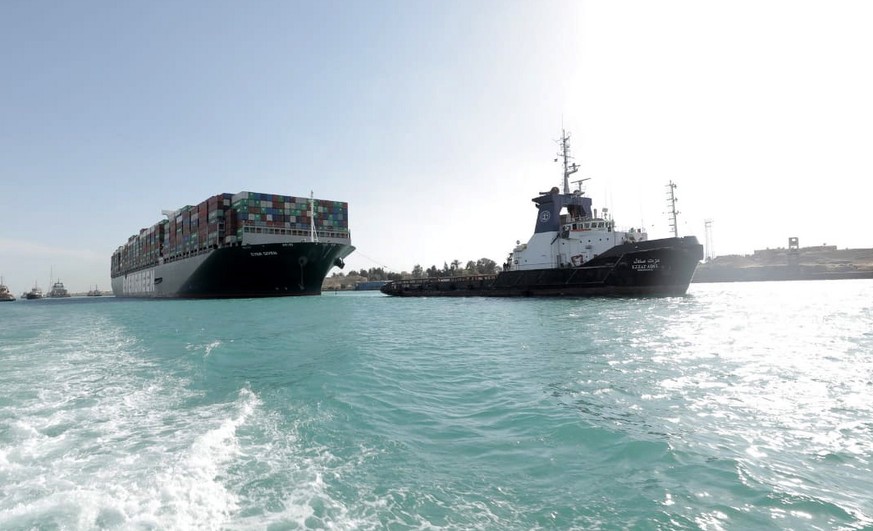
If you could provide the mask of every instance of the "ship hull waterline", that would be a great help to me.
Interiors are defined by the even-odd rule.
[[[619,245],[578,267],[504,271],[497,274],[449,278],[395,281],[380,290],[387,295],[411,297],[431,296],[540,297],[581,297],[604,296],[632,297],[637,296],[678,296],[686,293],[697,265],[703,256],[703,249],[695,237],[671,238]]]
[[[152,298],[252,298],[320,295],[324,279],[331,268],[342,264],[342,260],[355,249],[352,245],[341,243],[311,242],[284,243],[227,246],[145,268],[112,278],[112,290],[115,297]]]

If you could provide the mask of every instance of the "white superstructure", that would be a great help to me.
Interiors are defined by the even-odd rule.
[[[505,266],[506,271],[578,267],[617,245],[648,240],[646,232],[642,229],[616,230],[614,222],[605,209],[600,217],[592,205],[591,198],[585,197],[580,185],[585,179],[579,180],[579,189],[569,192],[569,176],[579,170],[578,166],[569,162],[569,134],[563,133],[561,140],[561,151],[558,156],[563,158],[564,178],[564,190],[562,194],[556,186],[533,200],[539,209],[535,231],[527,243],[520,243],[513,249]]]

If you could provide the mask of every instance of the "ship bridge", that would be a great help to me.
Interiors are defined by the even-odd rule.
[[[561,194],[558,188],[554,187],[549,192],[532,199],[539,210],[534,233],[557,232],[562,229],[562,212],[565,208],[567,212],[566,219],[572,220],[590,218],[593,214],[591,198],[582,196],[580,192],[569,194]]]

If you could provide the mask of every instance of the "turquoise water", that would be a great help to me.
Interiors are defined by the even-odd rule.
[[[134,301],[107,299],[20,301],[0,305],[0,529],[625,529],[859,529],[873,526],[873,281],[693,284],[686,297],[657,299],[392,299],[373,292],[307,298],[230,301]]]

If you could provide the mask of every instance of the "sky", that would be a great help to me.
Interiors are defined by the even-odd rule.
[[[45,289],[53,276],[73,291],[110,288],[110,255],[132,235],[162,219],[161,211],[197,203],[216,193],[250,191],[347,201],[354,251],[345,271],[381,267],[396,271],[488,257],[501,264],[515,244],[531,237],[537,212],[530,198],[562,182],[562,169],[554,160],[562,128],[570,132],[572,152],[595,208],[608,208],[619,227],[645,227],[651,238],[670,236],[668,182],[676,183],[679,235],[696,235],[715,256],[786,246],[788,237],[799,237],[801,246],[827,244],[845,248],[873,248],[868,219],[873,167],[873,1],[572,1],[568,0],[152,1],[147,2],[6,0],[0,1],[0,274],[16,296],[37,283]]]

